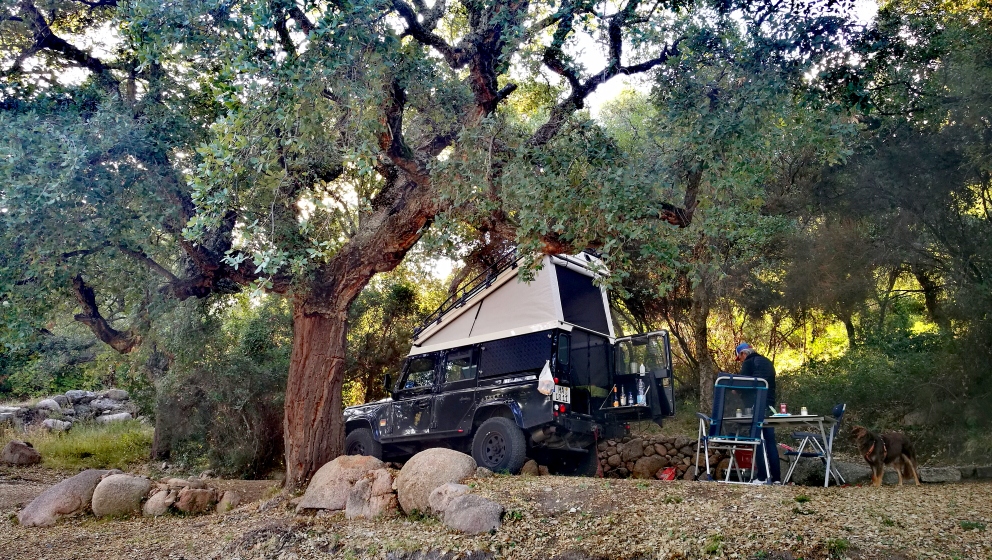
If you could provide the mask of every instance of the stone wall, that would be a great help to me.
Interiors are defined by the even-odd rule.
[[[615,478],[658,478],[662,470],[675,466],[677,478],[685,480],[693,480],[695,473],[696,440],[683,436],[650,435],[652,436],[631,436],[618,439],[602,440],[598,445],[598,454],[604,477]],[[727,456],[719,452],[712,451],[708,459],[712,468],[720,466]],[[705,472],[705,458],[700,455],[700,472]]]

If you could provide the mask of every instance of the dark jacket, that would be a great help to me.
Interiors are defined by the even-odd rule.
[[[746,357],[742,364],[739,375],[766,379],[769,389],[768,404],[777,410],[776,388],[775,381],[776,372],[772,362],[767,358],[757,353],[752,353]]]

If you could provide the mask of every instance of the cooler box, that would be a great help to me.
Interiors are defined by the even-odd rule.
[[[737,468],[744,469],[751,469],[753,461],[753,450],[747,449],[738,449],[734,451],[735,461],[737,465]]]

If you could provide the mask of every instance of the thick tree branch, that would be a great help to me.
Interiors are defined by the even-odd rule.
[[[87,325],[97,338],[122,354],[132,352],[141,342],[141,337],[132,330],[122,332],[114,329],[100,313],[96,302],[94,289],[86,285],[81,275],[77,275],[72,282],[74,294],[82,309],[83,313],[75,315],[75,320]]]
[[[292,20],[293,19],[303,32],[309,35],[314,29],[314,25],[305,14],[298,6],[294,5],[289,8],[287,12]]]
[[[404,34],[408,34],[420,43],[431,47],[438,51],[452,69],[458,69],[464,66],[469,58],[469,54],[463,46],[453,47],[446,42],[443,38],[433,32],[433,26],[438,19],[425,18],[425,22],[430,22],[430,26],[423,25],[418,19],[418,15],[410,5],[401,0],[393,0],[393,7],[404,20],[407,25],[407,29]]]
[[[143,251],[130,249],[123,245],[117,246],[121,252],[153,271],[164,277],[170,282],[177,282],[179,279],[170,271],[152,259]]]
[[[30,0],[22,0],[19,4],[22,13],[31,29],[35,47],[39,50],[49,50],[60,54],[69,61],[88,69],[99,76],[107,88],[118,94],[117,87],[117,80],[110,74],[108,66],[100,60],[72,45],[55,34],[39,9]]]

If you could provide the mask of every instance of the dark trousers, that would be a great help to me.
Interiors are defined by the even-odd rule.
[[[764,457],[766,453],[768,457],[768,468],[772,479],[768,482],[781,481],[781,473],[778,449],[774,428],[768,427],[762,428],[762,435],[766,446],[765,453],[759,453],[757,458],[756,467],[756,479],[764,479],[766,476]]]

